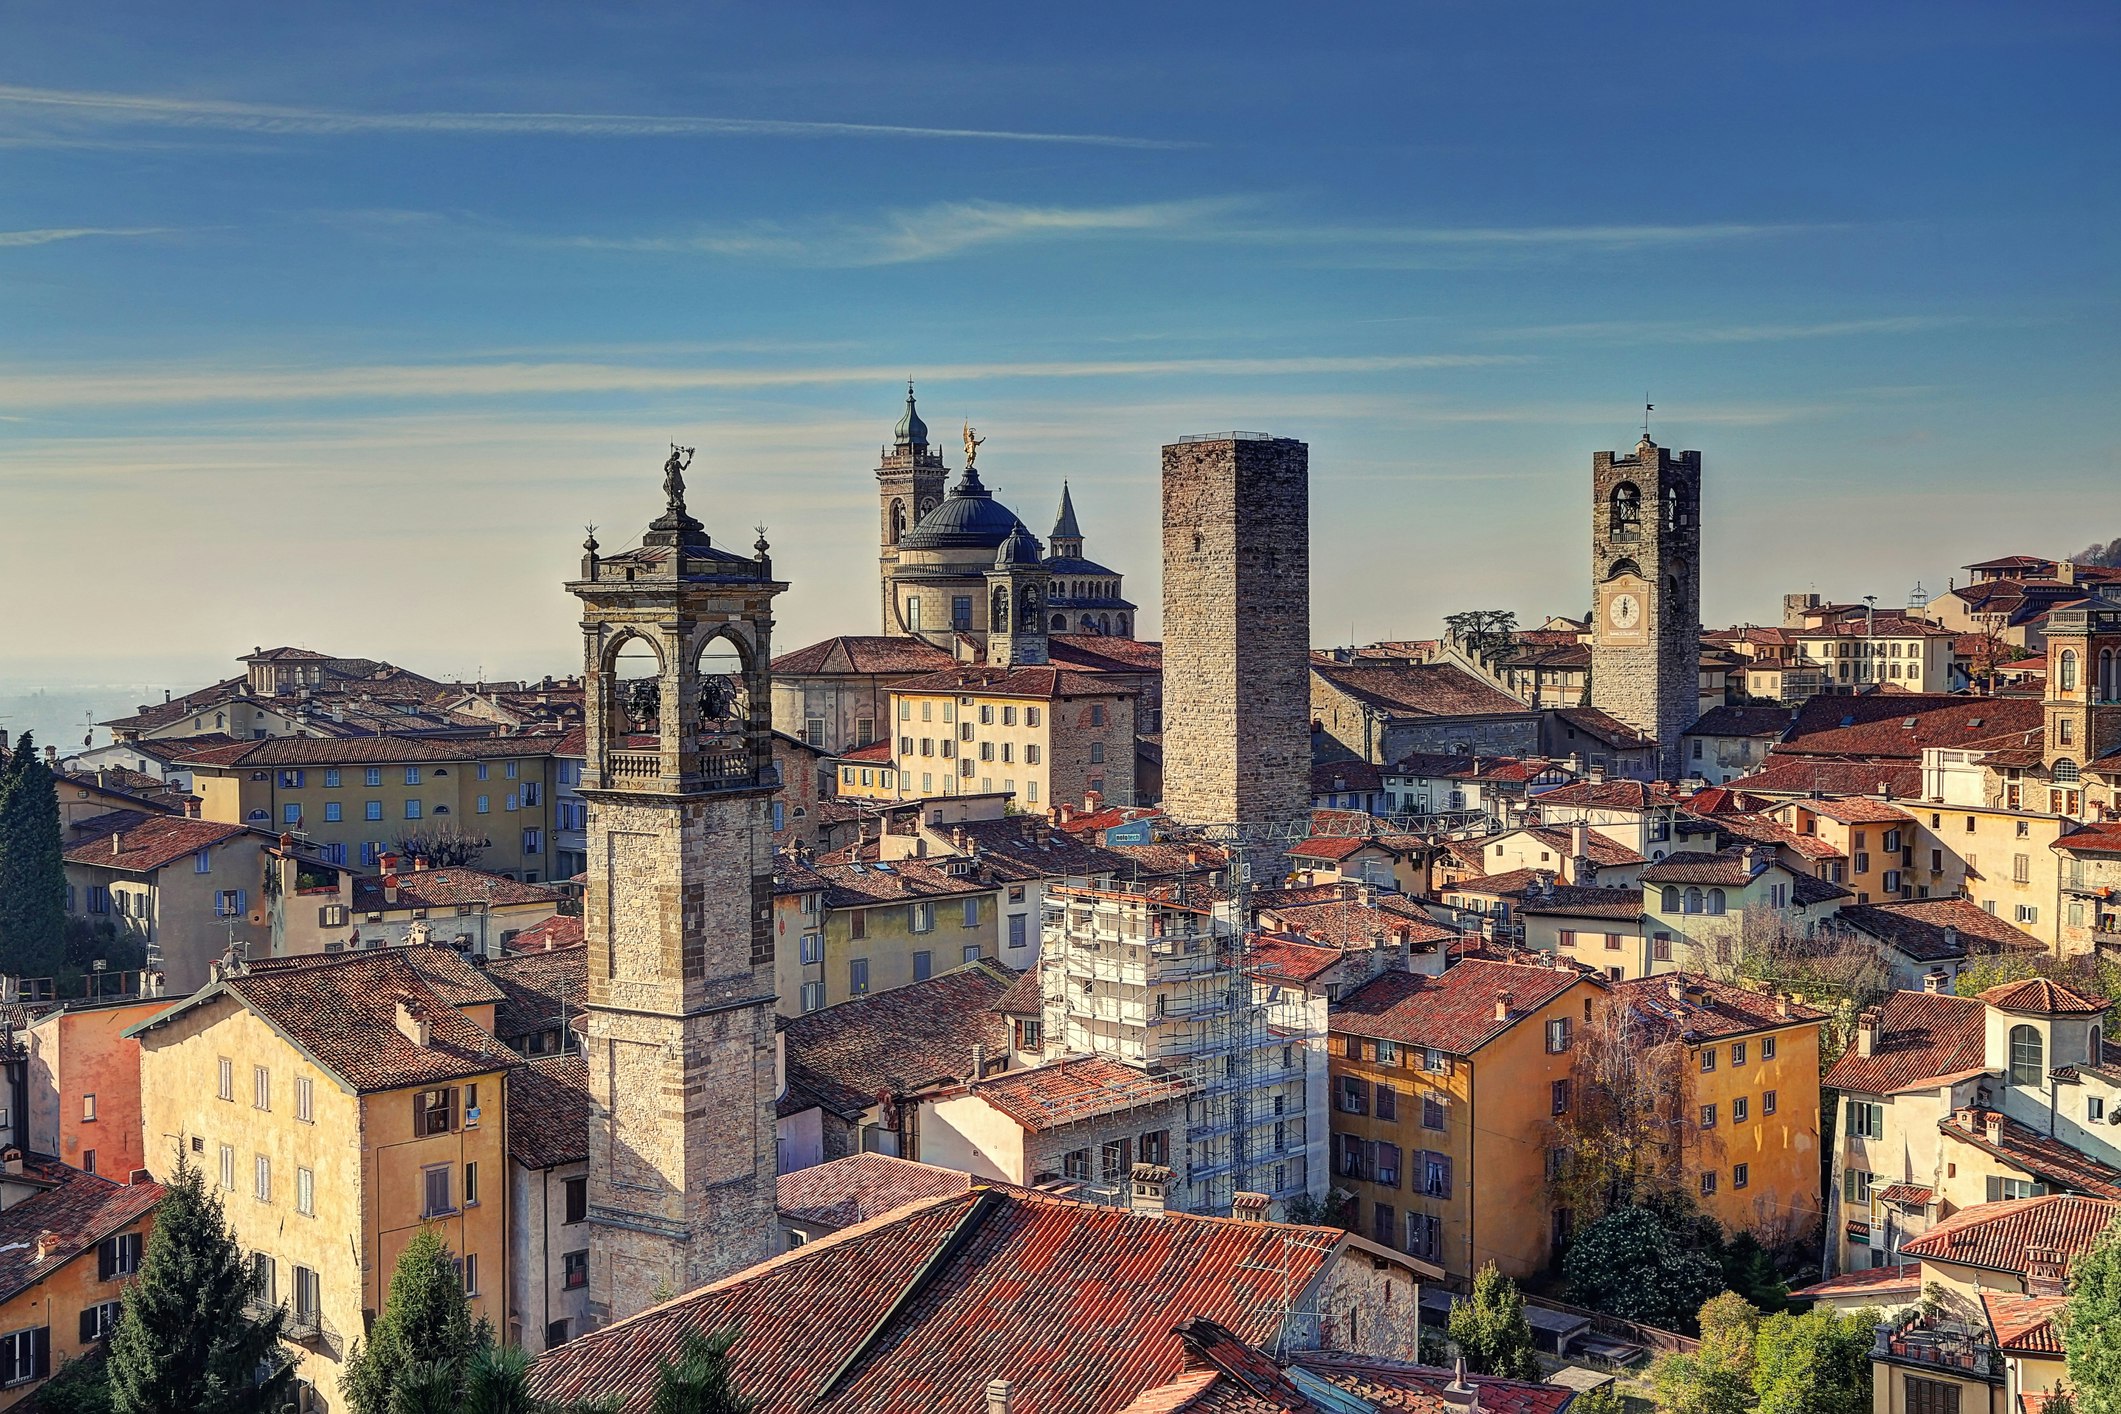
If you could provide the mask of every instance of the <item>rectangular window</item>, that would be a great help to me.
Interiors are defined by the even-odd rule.
[[[302,811],[299,803],[289,802],[283,804],[283,813],[282,820],[283,824],[292,826],[300,824],[302,819]]]
[[[455,1129],[457,1092],[454,1086],[416,1092],[413,1128],[415,1138],[451,1133]]]
[[[301,788],[305,783],[305,772],[298,769],[280,770],[278,774],[278,784],[281,789],[292,789]]]
[[[1906,1414],[1960,1414],[1961,1387],[1957,1384],[1906,1375],[1904,1381]]]
[[[962,909],[962,927],[973,928],[980,924],[981,899],[974,895],[963,900]]]
[[[1777,1038],[1769,1036],[1761,1039],[1761,1057],[1763,1061],[1776,1059],[1777,1049]]]
[[[909,926],[914,933],[921,933],[932,931],[934,927],[934,910],[932,902],[922,901],[909,905]]]
[[[313,1080],[306,1076],[298,1076],[295,1081],[295,1117],[299,1122],[314,1122],[314,1093]]]
[[[1551,1113],[1557,1117],[1568,1113],[1570,1105],[1570,1079],[1564,1078],[1553,1081],[1550,1088]]]
[[[463,1181],[463,1205],[468,1208],[479,1204],[479,1177],[478,1164],[474,1162],[465,1162]]]
[[[478,1257],[476,1253],[467,1253],[459,1260],[464,1292],[468,1296],[478,1295],[479,1291],[478,1270]]]
[[[1700,1070],[1705,1073],[1716,1071],[1716,1050],[1712,1047],[1704,1047],[1700,1054]]]
[[[851,939],[862,939],[867,938],[866,910],[860,909],[850,910],[849,919],[849,935]]]
[[[1717,1190],[1717,1175],[1713,1170],[1701,1173],[1699,1187],[1700,1194],[1705,1197],[1713,1195]]]
[[[1663,961],[1667,962],[1672,960],[1672,945],[1669,933],[1660,932],[1653,935],[1652,946],[1653,961]]]
[[[319,1324],[321,1316],[321,1287],[318,1272],[297,1264],[294,1268],[294,1304],[293,1319],[295,1325],[314,1328]]]
[[[97,1117],[96,1095],[92,1093],[85,1093],[82,1097],[82,1113],[81,1117],[83,1122],[94,1122]]]
[[[85,1307],[81,1312],[79,1332],[81,1343],[85,1346],[108,1337],[114,1330],[122,1310],[122,1302],[112,1300]]]
[[[380,786],[382,782],[382,769],[378,767],[369,767],[364,769],[364,784],[368,786]]]
[[[328,801],[323,805],[325,822],[340,822],[343,818],[342,804],[337,801]]]
[[[912,954],[913,976],[915,981],[928,980],[932,975],[932,953],[928,951],[917,951]]]
[[[422,807],[422,802],[417,799],[408,798],[404,804],[404,819],[414,820],[423,818]]]
[[[219,1148],[219,1167],[220,1185],[223,1190],[233,1192],[236,1186],[236,1170],[235,1151],[232,1145],[222,1144]]]
[[[421,768],[409,765],[403,768],[403,779],[405,784],[412,785],[421,783]]]
[[[1699,1127],[1703,1129],[1710,1129],[1716,1126],[1718,1117],[1717,1113],[1718,1107],[1714,1102],[1700,1106],[1700,1116]]]
[[[1742,1189],[1747,1187],[1749,1183],[1749,1164],[1740,1163],[1733,1167],[1733,1189]]]
[[[233,1102],[233,1061],[226,1057],[218,1057],[217,1062],[217,1095],[220,1100]]]
[[[314,1174],[312,1169],[305,1167],[298,1167],[296,1171],[296,1212],[306,1216],[314,1216]]]
[[[1569,1051],[1571,1042],[1571,1021],[1566,1017],[1549,1020],[1546,1027],[1546,1048],[1548,1053],[1557,1054]]]
[[[1735,1124],[1748,1122],[1749,1117],[1749,1099],[1745,1097],[1737,1097],[1732,1100],[1732,1122]]]
[[[976,944],[964,946],[961,951],[961,960],[967,964],[979,961],[983,955],[981,947]]]
[[[422,1173],[423,1191],[422,1217],[432,1217],[454,1212],[452,1166],[441,1165],[424,1169]]]
[[[586,1221],[587,1205],[587,1177],[583,1176],[564,1179],[564,1224],[577,1224]]]
[[[1022,914],[1009,915],[1007,945],[1012,948],[1021,948],[1027,945],[1027,916]]]
[[[799,962],[804,965],[815,965],[824,962],[822,932],[806,932],[800,935],[799,946]]]
[[[1338,1094],[1338,1108],[1342,1113],[1360,1115],[1368,1113],[1368,1083],[1360,1078],[1352,1076],[1342,1076]]]
[[[115,1235],[98,1244],[98,1280],[108,1281],[133,1275],[139,1270],[143,1249],[142,1235],[136,1232]]]
[[[482,814],[490,813],[491,808],[490,795],[480,794],[475,798],[475,813]]]
[[[1768,1090],[1762,1095],[1762,1105],[1763,1115],[1774,1115],[1777,1111],[1778,1091]]]
[[[1851,1168],[1844,1171],[1844,1202],[1850,1204],[1861,1204],[1867,1207],[1871,1200],[1871,1183],[1872,1175],[1868,1172]]]
[[[522,852],[527,855],[534,855],[542,852],[542,828],[527,828],[522,831]]]
[[[364,803],[364,819],[371,821],[380,821],[384,818],[383,811],[383,805],[381,801],[372,800]],[[366,862],[373,862],[372,858]]]
[[[1736,1066],[1744,1066],[1747,1062],[1748,1047],[1746,1041],[1737,1041],[1731,1045],[1731,1065]]]
[[[588,1281],[589,1251],[585,1249],[563,1253],[563,1280],[565,1288],[572,1290],[586,1288]]]
[[[271,1088],[269,1068],[262,1066],[254,1066],[254,1108],[265,1111],[270,1111]]]
[[[271,1168],[269,1156],[255,1155],[254,1168],[254,1197],[261,1202],[270,1202],[272,1195]]]
[[[1431,1092],[1423,1094],[1422,1103],[1422,1122],[1425,1129],[1440,1131],[1446,1129],[1446,1106],[1441,1096]]]
[[[323,783],[326,788],[338,788],[341,783],[341,773],[339,768],[326,768],[323,773]]]
[[[849,961],[849,991],[851,996],[860,996],[867,995],[869,991],[869,964],[867,958],[856,958]]]
[[[1378,1082],[1374,1089],[1376,1108],[1376,1117],[1382,1121],[1397,1122],[1397,1109],[1396,1105],[1397,1093],[1394,1087],[1388,1083]]]

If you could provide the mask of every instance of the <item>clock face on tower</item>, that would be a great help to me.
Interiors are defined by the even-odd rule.
[[[1634,628],[1641,620],[1641,603],[1633,593],[1621,593],[1612,597],[1608,604],[1608,622],[1617,629],[1626,630]]]

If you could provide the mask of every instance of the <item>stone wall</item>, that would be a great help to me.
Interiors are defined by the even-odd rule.
[[[1176,820],[1201,823],[1295,819],[1307,813],[1309,801],[1309,634],[1308,447],[1297,440],[1244,437],[1168,444],[1162,451],[1164,748],[1163,805]],[[1279,874],[1278,861],[1256,858],[1253,867]]]

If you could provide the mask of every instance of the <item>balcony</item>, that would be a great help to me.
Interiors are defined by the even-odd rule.
[[[1919,1307],[1886,1324],[1876,1327],[1872,1358],[1948,1371],[1985,1381],[2000,1382],[2003,1377],[2003,1362],[1993,1343],[1983,1338],[1986,1333],[1948,1321],[1925,1317]]]
[[[607,753],[605,760],[605,775],[613,781],[636,781],[657,779],[662,773],[661,752],[615,751]]]

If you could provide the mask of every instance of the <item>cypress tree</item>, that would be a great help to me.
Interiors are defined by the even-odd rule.
[[[277,1308],[262,1320],[250,1313],[251,1276],[243,1255],[228,1228],[219,1197],[207,1189],[202,1174],[181,1151],[148,1240],[137,1280],[125,1290],[122,1313],[110,1341],[107,1365],[114,1414],[275,1414],[290,1398],[291,1366],[279,1343],[282,1314]]]
[[[57,972],[64,958],[66,885],[56,785],[52,773],[36,755],[32,733],[25,733],[13,754],[0,767],[0,971],[17,976],[48,977]]]
[[[421,1366],[439,1366],[457,1373],[481,1346],[491,1342],[491,1332],[473,1320],[450,1250],[433,1227],[422,1227],[400,1252],[386,1301],[365,1345],[355,1344],[340,1385],[356,1414],[393,1414],[397,1386],[432,1373]]]

